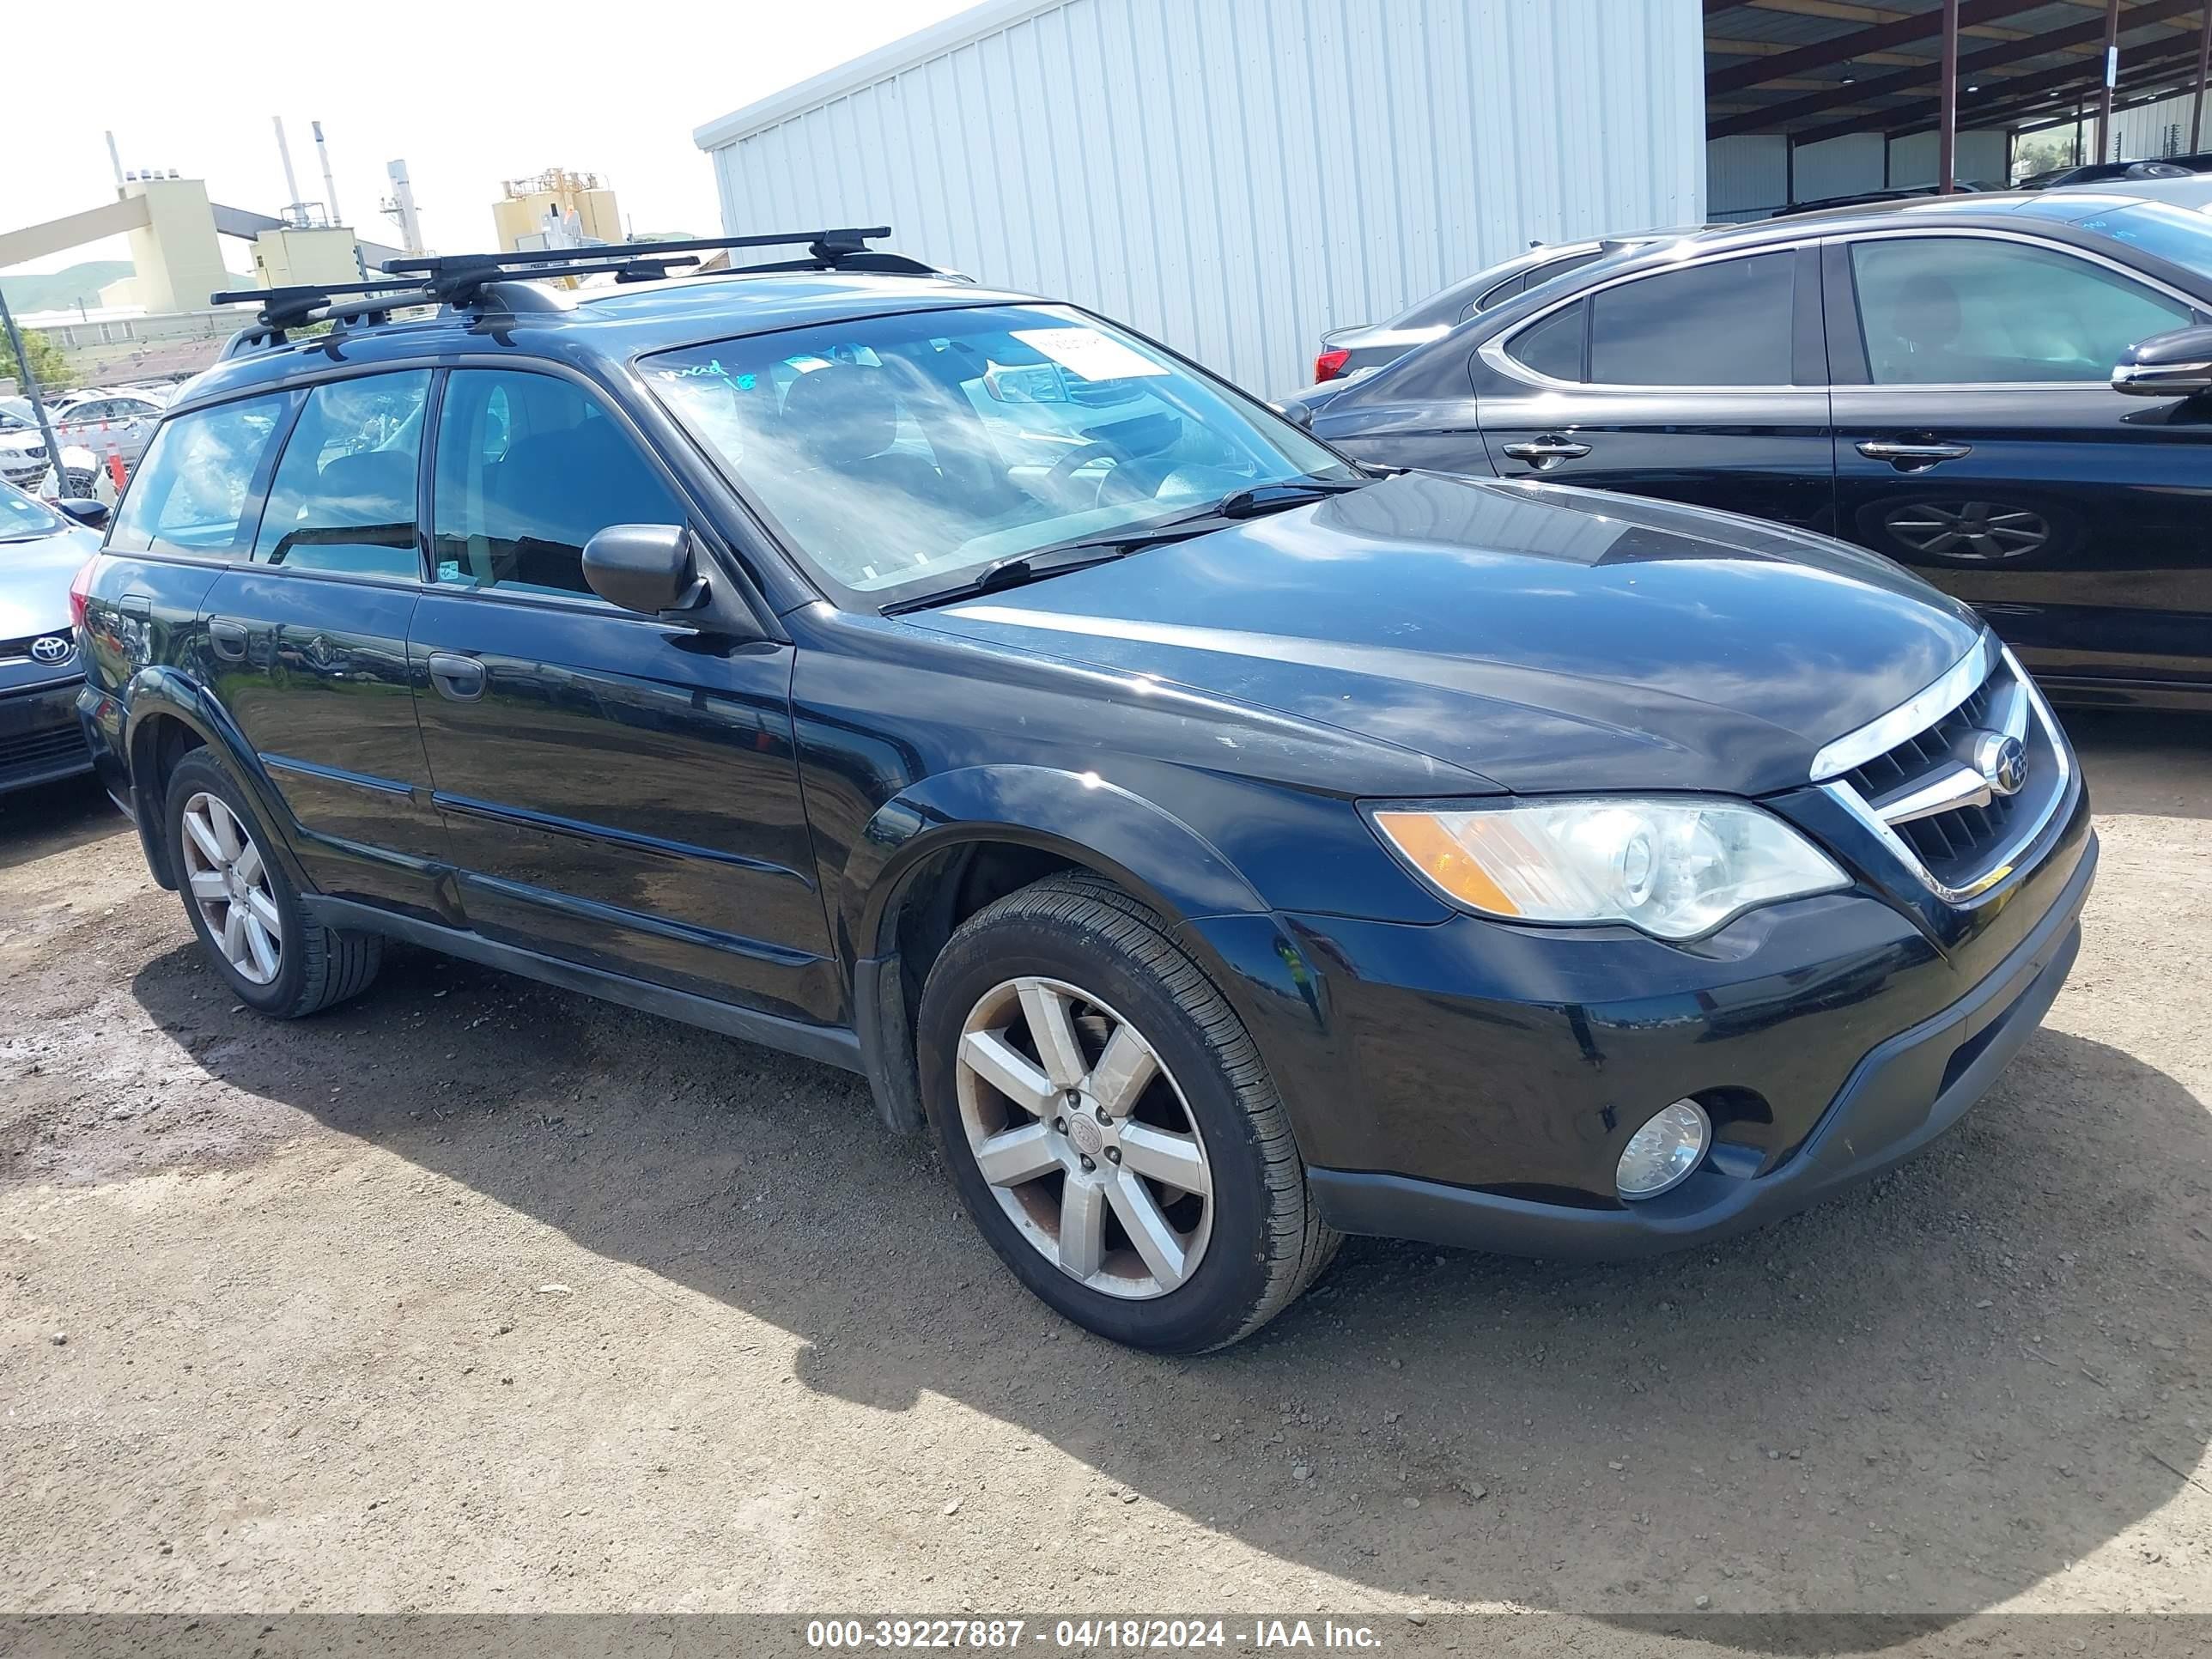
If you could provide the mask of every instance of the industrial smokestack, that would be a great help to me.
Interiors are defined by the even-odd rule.
[[[405,251],[410,254],[419,254],[425,252],[406,164],[404,159],[388,162],[387,172],[393,186],[393,198],[386,210],[400,224]]]
[[[283,120],[280,115],[271,118],[283,171],[288,198],[286,206],[287,216],[301,204]]]
[[[126,176],[119,161],[119,153],[112,131],[107,131],[105,135],[106,144],[119,195]]]
[[[335,193],[335,185],[322,129],[319,119],[311,122],[313,138],[318,152],[326,190],[325,204],[330,222],[334,225],[344,223]]]

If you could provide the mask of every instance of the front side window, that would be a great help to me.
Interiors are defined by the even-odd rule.
[[[2091,261],[2026,244],[1986,238],[1921,237],[1868,240],[1851,246],[1850,260],[1871,380],[1881,385],[1973,385],[2106,380],[2126,346],[2190,323],[2191,308]]]
[[[362,376],[318,386],[309,392],[274,476],[252,553],[255,562],[289,568],[413,579],[421,574],[416,541],[417,466],[429,370]]]
[[[529,372],[459,369],[450,374],[439,417],[434,486],[434,573],[440,584],[591,597],[580,563],[584,544],[600,530],[618,523],[683,524],[685,509],[628,433],[592,394],[563,378]]]
[[[288,410],[290,395],[282,393],[217,405],[169,419],[158,429],[125,495],[106,546],[118,552],[161,552],[226,558],[238,543],[254,489]]]
[[[1589,379],[1600,385],[1674,386],[1784,386],[1791,384],[1795,252],[1778,252],[1720,261],[1646,276],[1603,290],[1591,297]]]
[[[1253,484],[1352,473],[1328,451],[1263,408],[1119,330],[1064,307],[999,306],[873,318],[734,339],[647,358],[647,380],[673,416],[778,522],[788,543],[831,591],[869,607],[945,588],[996,562],[1192,513]]]

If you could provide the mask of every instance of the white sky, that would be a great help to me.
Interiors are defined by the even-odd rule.
[[[270,118],[283,115],[301,198],[325,197],[309,122],[323,122],[340,210],[362,238],[397,246],[398,228],[378,212],[391,159],[406,160],[428,246],[450,253],[495,247],[490,209],[502,182],[557,167],[598,173],[613,187],[629,228],[720,234],[711,165],[690,137],[695,127],[964,9],[970,0],[664,0],[584,5],[562,0],[476,6],[343,0],[327,5],[207,6],[196,0],[103,0],[90,10],[10,10],[9,54],[18,70],[0,82],[0,128],[11,135],[0,178],[0,230],[36,222],[112,201],[114,179],[102,132],[112,127],[125,169],[158,168],[204,178],[215,202],[275,214],[287,200]],[[18,268],[50,272],[85,258],[128,258],[127,241],[113,239]],[[222,239],[233,269],[251,270],[248,244]],[[45,34],[61,15],[81,17],[87,28]]]

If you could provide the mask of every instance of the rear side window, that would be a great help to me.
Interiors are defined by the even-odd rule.
[[[170,419],[158,430],[120,505],[106,547],[117,552],[159,552],[227,559],[252,522],[248,514],[291,399],[282,393],[215,406]]]
[[[1526,274],[1521,273],[1507,278],[1486,290],[1462,312],[1462,319],[1498,306],[1506,300],[1519,295],[1526,286]]]
[[[520,372],[457,369],[450,375],[440,415],[434,478],[434,555],[435,580],[441,583],[502,590],[590,595],[580,566],[583,544],[601,528],[624,523],[682,524],[688,514],[625,429],[584,389],[555,376]]]
[[[1589,379],[1596,384],[1653,386],[1786,386],[1791,383],[1795,254],[1785,251],[1649,275],[1593,295]]]
[[[416,538],[417,460],[431,373],[423,370],[360,377],[318,386],[309,392],[274,476],[252,553],[255,562],[289,568],[410,579],[422,575]]]
[[[1583,381],[1588,301],[1578,301],[1522,331],[1508,346],[1509,355],[1530,370],[1557,380],[1574,382]]]

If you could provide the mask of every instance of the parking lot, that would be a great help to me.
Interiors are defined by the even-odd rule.
[[[0,1559],[0,1602],[26,1612],[82,1609],[1361,1608],[1515,1605],[1598,1613],[1668,1609],[2212,1611],[2212,1048],[2203,940],[2212,934],[2212,725],[2181,716],[2075,715],[2106,848],[2080,964],[2047,1022],[1986,1102],[1935,1152],[1868,1190],[1730,1246],[1634,1267],[1566,1267],[1354,1241],[1318,1290],[1248,1346],[1200,1361],[1158,1361],[1085,1337],[1026,1295],[988,1254],[921,1144],[885,1139],[857,1078],[422,953],[398,954],[369,995],[297,1025],[263,1022],[224,997],[121,819],[91,787],[12,799],[0,820],[0,1389],[11,1547]]]

